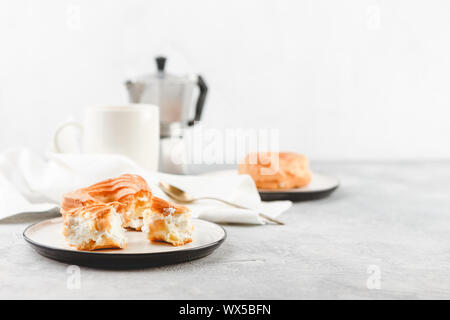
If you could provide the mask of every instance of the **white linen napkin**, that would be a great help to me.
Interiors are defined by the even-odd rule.
[[[125,173],[132,173],[141,175],[147,182],[155,195],[169,200],[158,186],[158,181],[164,181],[174,185],[188,192],[194,196],[213,196],[251,208],[250,210],[233,208],[215,201],[204,200],[188,205],[194,217],[220,223],[264,224],[265,220],[260,218],[259,213],[263,213],[274,218],[291,207],[292,203],[287,201],[262,202],[252,179],[246,175],[225,176],[209,175],[196,176],[174,175],[148,171],[141,168],[128,158],[120,155],[102,154],[67,154],[47,153],[43,155],[24,148],[15,148],[7,150],[0,155],[0,219],[22,212],[42,212],[57,207],[64,193]]]

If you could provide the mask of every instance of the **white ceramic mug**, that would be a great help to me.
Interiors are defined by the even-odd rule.
[[[55,134],[54,139],[55,148],[57,152],[63,152],[59,142],[58,137],[63,130],[70,126],[75,126],[81,129],[82,133],[82,144],[81,149],[83,153],[112,153],[121,154],[127,156],[143,167],[147,169],[156,171],[158,169],[159,149],[159,109],[157,106],[148,104],[132,104],[123,106],[108,106],[90,107],[86,109],[83,123],[75,122],[69,122],[64,124],[58,128]]]

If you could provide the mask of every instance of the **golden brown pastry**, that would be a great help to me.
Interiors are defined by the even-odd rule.
[[[122,215],[123,221],[123,226],[137,230],[140,230],[143,224],[143,212],[150,209],[150,202],[152,194],[145,180],[141,176],[130,174],[124,174],[116,178],[108,179],[85,188],[82,188],[64,195],[61,204],[61,213],[63,214],[73,209],[88,205],[97,204],[105,204],[117,201],[121,204],[116,210]]]
[[[80,250],[92,250],[104,248],[125,248],[126,242],[125,227],[146,232],[150,241],[160,241],[167,242],[175,246],[179,246],[191,242],[193,229],[191,214],[188,208],[174,205],[162,199],[153,196],[145,180],[137,175],[125,174],[115,178],[106,180],[85,188],[82,188],[64,195],[61,204],[61,213],[64,219],[64,234],[69,244]]]
[[[190,212],[187,207],[172,204],[164,200],[154,196],[152,199],[151,211],[146,211],[144,214],[144,224],[142,231],[148,233],[148,239],[151,241],[162,241],[167,242],[175,246],[183,245],[192,241],[193,226]]]
[[[258,153],[251,153],[239,164],[238,169],[240,174],[249,174],[253,179],[258,189],[268,189],[272,190],[281,189],[288,189],[302,187],[310,183],[312,175],[306,157],[300,154],[284,152],[277,153],[273,152],[262,152]]]
[[[67,211],[63,214],[64,222],[64,226],[63,233],[70,245],[75,247],[79,250],[92,250],[106,248],[122,248],[126,247],[127,241],[125,235],[125,231],[122,226],[122,217],[116,210],[122,205],[118,202],[114,202],[109,204],[95,204],[84,206]]]

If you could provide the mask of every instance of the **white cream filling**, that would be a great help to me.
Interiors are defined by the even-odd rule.
[[[69,217],[69,227],[66,226],[67,236],[69,243],[79,246],[93,241],[100,246],[104,243],[106,239],[110,239],[122,246],[126,243],[125,231],[122,227],[122,220],[121,215],[117,213],[115,209],[111,207],[111,211],[109,214],[109,220],[111,227],[109,230],[96,230],[95,226],[96,222],[93,218],[86,218],[81,216]]]
[[[132,228],[135,229],[140,229],[143,225],[143,214],[139,214],[137,211],[133,210],[128,210],[125,215],[128,217],[128,221],[125,226],[126,227]]]
[[[192,221],[190,213],[186,213],[174,215],[168,215],[166,216],[162,214],[152,212],[154,213],[144,214],[144,224],[141,230],[149,234],[151,224],[158,220],[164,220],[167,230],[152,230],[152,235],[156,238],[161,238],[169,242],[174,242],[170,239],[177,239],[180,241],[184,241],[191,238],[193,229],[192,225]]]
[[[138,230],[142,228],[143,224],[143,214],[140,213],[136,210],[130,210],[125,213],[129,221],[125,225],[125,227],[133,228]],[[148,202],[148,198],[147,196],[143,196],[141,197],[137,197],[136,200],[140,202]]]
[[[129,220],[125,227],[127,227],[135,229],[140,229],[143,225],[143,218],[141,217],[129,217]]]

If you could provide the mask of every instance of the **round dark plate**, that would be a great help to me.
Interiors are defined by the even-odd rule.
[[[146,238],[145,232],[127,231],[128,245],[123,249],[108,249],[93,251],[80,251],[68,245],[62,233],[63,219],[59,218],[50,219],[28,226],[23,233],[24,239],[40,254],[48,258],[71,264],[103,268],[138,268],[156,266],[185,262],[204,257],[210,254],[221,245],[226,238],[226,232],[220,225],[197,219],[193,219],[194,228],[193,241],[183,246],[175,247],[167,243],[149,242]]]
[[[339,185],[339,180],[333,177],[315,173],[312,174],[312,179],[309,185],[301,188],[290,189],[284,190],[266,190],[260,189],[258,190],[262,200],[265,201],[286,200],[290,200],[295,202],[302,201],[319,199],[327,196],[337,189]]]

